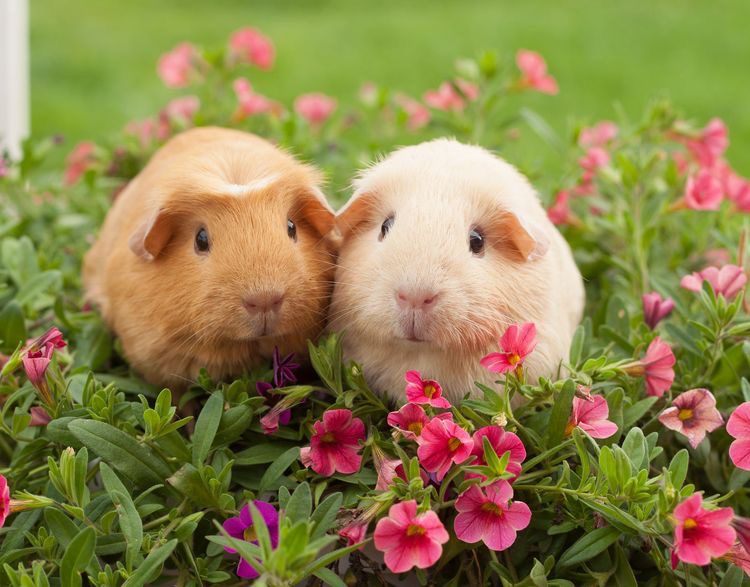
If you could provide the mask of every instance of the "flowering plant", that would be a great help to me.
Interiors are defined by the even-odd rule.
[[[367,365],[344,363],[338,334],[309,345],[313,376],[298,370],[305,357],[274,356],[272,363],[232,382],[214,382],[204,373],[183,397],[201,402],[197,417],[180,417],[170,391],[153,388],[131,372],[95,310],[80,302],[80,259],[115,194],[167,137],[190,125],[217,124],[259,132],[316,162],[342,187],[359,161],[399,142],[415,142],[446,133],[513,153],[528,129],[558,147],[564,143],[536,113],[513,105],[531,91],[555,95],[559,86],[540,54],[520,50],[514,63],[489,52],[457,63],[455,76],[417,99],[366,83],[357,107],[311,91],[287,106],[261,93],[263,72],[276,64],[273,43],[250,27],[234,33],[222,50],[206,51],[185,42],[158,60],[158,73],[169,87],[194,89],[112,139],[83,143],[72,150],[66,170],[51,178],[41,163],[57,141],[28,143],[21,161],[0,160],[0,581],[12,585],[234,585],[254,578],[259,585],[397,583],[398,573],[446,585],[714,584],[741,585],[750,568],[750,322],[744,291],[747,283],[745,249],[750,186],[725,160],[729,132],[718,118],[703,126],[685,123],[666,102],[655,103],[639,123],[609,121],[577,129],[555,177],[525,169],[547,197],[550,218],[565,232],[587,281],[589,303],[566,360],[555,377],[529,381],[523,362],[537,350],[535,324],[512,324],[481,364],[497,375],[497,385],[467,390],[463,401],[450,403],[430,373],[406,372],[401,405],[389,404],[366,385]]]

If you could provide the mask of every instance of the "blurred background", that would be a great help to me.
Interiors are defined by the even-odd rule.
[[[676,107],[703,124],[713,115],[723,118],[731,131],[728,157],[740,173],[750,174],[750,43],[747,28],[750,21],[749,0],[631,0],[627,2],[608,0],[525,1],[499,0],[378,0],[282,0],[263,2],[244,0],[129,0],[34,0],[30,1],[32,132],[35,138],[60,132],[69,144],[82,139],[97,138],[121,129],[129,120],[150,116],[177,92],[165,88],[156,74],[157,58],[183,40],[207,47],[222,46],[232,31],[244,26],[256,26],[274,41],[278,55],[274,69],[250,80],[259,92],[287,102],[301,92],[320,91],[337,96],[342,105],[355,101],[361,82],[368,80],[418,96],[450,76],[455,58],[475,56],[483,49],[495,49],[510,59],[519,47],[541,52],[562,89],[558,96],[530,95],[526,102],[561,133],[574,121],[617,118],[618,108],[636,119],[652,97],[670,97]]]

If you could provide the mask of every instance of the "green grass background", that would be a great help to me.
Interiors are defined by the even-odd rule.
[[[616,104],[636,118],[653,96],[668,96],[686,114],[702,122],[712,116],[721,116],[731,128],[729,159],[744,175],[750,175],[750,80],[750,0],[446,0],[282,0],[262,2],[245,0],[128,0],[31,0],[32,122],[34,136],[62,133],[69,141],[103,136],[123,126],[129,119],[150,116],[175,93],[163,87],[154,70],[159,55],[185,39],[210,48],[224,43],[233,30],[246,25],[256,26],[271,37],[277,46],[277,65],[271,73],[260,73],[252,81],[262,93],[287,101],[302,92],[315,90],[337,95],[344,103],[354,100],[361,81],[370,80],[417,95],[451,75],[453,60],[491,47],[510,57],[518,47],[540,50],[561,86],[558,97],[530,96],[527,103],[561,132],[573,121],[616,117]]]

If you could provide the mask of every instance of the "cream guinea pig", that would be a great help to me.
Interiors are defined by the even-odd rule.
[[[336,248],[330,235],[336,219],[319,188],[320,173],[257,136],[234,130],[215,128],[196,128],[176,136],[160,149],[137,177],[120,193],[108,214],[96,243],[85,257],[83,275],[87,298],[98,306],[105,321],[122,341],[124,352],[131,365],[151,383],[179,388],[194,380],[202,367],[216,379],[236,376],[270,356],[277,345],[283,353],[306,353],[306,339],[314,339],[323,328],[330,294]]]
[[[574,331],[582,316],[585,295],[582,280],[566,241],[551,223],[527,179],[512,166],[482,148],[447,139],[439,139],[398,150],[362,173],[354,184],[355,194],[336,216],[342,240],[329,318],[329,329],[342,332],[345,357],[360,362],[369,383],[375,391],[403,400],[406,370],[419,370],[423,377],[438,380],[449,400],[456,401],[469,392],[478,393],[475,381],[490,385],[500,377],[480,366],[480,358],[498,349],[498,340],[511,323],[535,322],[539,344],[525,362],[531,379],[554,375],[567,354]]]

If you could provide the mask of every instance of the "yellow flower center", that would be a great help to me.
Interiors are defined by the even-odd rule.
[[[692,518],[687,518],[689,519],[686,519],[683,525],[684,529],[692,529],[697,527],[698,525],[696,521]]]
[[[244,540],[250,542],[256,541],[257,539],[257,535],[254,526],[250,526],[246,528],[245,529],[243,535]]]
[[[448,442],[448,447],[451,452],[455,452],[461,444],[461,440],[456,437],[452,437]]]
[[[509,363],[512,365],[516,365],[521,361],[521,357],[517,354],[513,353],[515,354],[511,354],[508,358]]]
[[[327,432],[323,434],[321,438],[321,442],[326,443],[331,443],[335,442],[335,436],[333,432]]]
[[[678,415],[679,420],[684,421],[692,419],[694,415],[694,411],[692,409],[684,408],[685,409],[680,409]]]
[[[437,391],[434,385],[430,384],[428,384],[424,386],[424,394],[426,397],[431,399],[436,393]]]
[[[407,528],[407,533],[406,531],[407,536],[421,536],[426,533],[426,529],[420,525],[414,524],[409,524]]]
[[[481,511],[494,514],[501,518],[504,512],[501,507],[496,504],[490,501],[486,501],[481,507]]]
[[[417,435],[420,435],[423,428],[423,423],[420,421],[415,421],[408,424],[407,429],[411,432]]]

